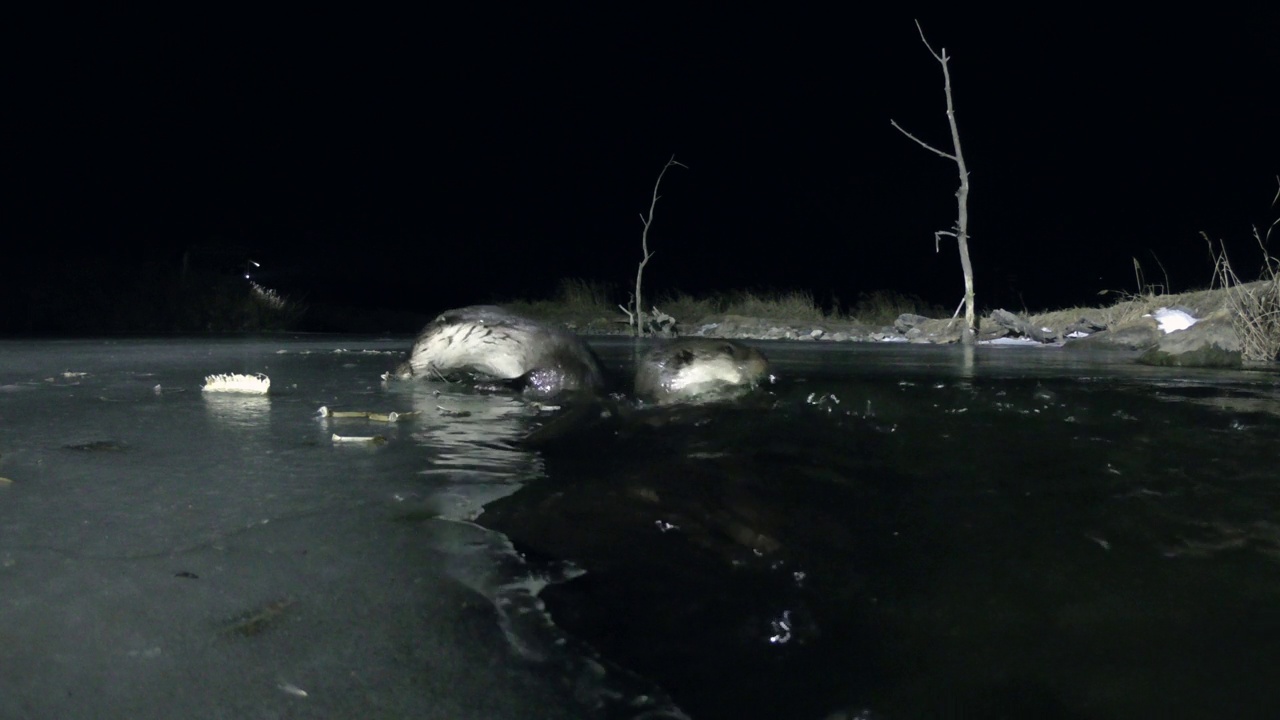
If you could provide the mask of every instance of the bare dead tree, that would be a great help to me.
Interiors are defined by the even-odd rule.
[[[648,248],[647,237],[653,221],[654,210],[657,202],[660,197],[658,193],[661,181],[667,170],[673,166],[679,166],[687,169],[688,166],[676,161],[673,154],[659,174],[655,184],[650,207],[647,217],[643,213],[639,214],[643,225],[642,240],[642,258],[638,267],[635,285],[635,290],[628,307],[622,309],[628,316],[629,322],[635,329],[635,333],[637,337],[644,335],[646,325],[642,299],[642,279],[643,271],[653,254]]]
[[[969,191],[969,174],[962,154],[959,134],[955,116],[951,81],[948,64],[949,58],[944,47],[936,53],[929,44],[918,21],[915,21],[923,43],[933,57],[940,63],[943,71],[947,113],[953,144],[954,152],[949,153],[936,149],[908,132],[891,119],[892,126],[924,148],[956,163],[959,172],[960,184],[956,194],[958,205],[958,221],[953,231],[935,231],[935,252],[939,251],[941,236],[956,237],[965,284],[965,294],[963,302],[966,325],[963,340],[966,345],[974,342],[976,331],[973,272],[968,249],[968,217],[967,202]]]

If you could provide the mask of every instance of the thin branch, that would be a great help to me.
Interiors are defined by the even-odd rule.
[[[956,156],[937,149],[919,139],[904,129],[893,120],[891,118],[891,125],[897,129],[907,137],[911,139],[926,149],[939,155],[944,158],[956,161]]]
[[[935,231],[935,253],[940,253],[940,241],[943,236],[948,236],[959,239],[957,233],[950,231]]]
[[[949,58],[945,58],[945,48],[942,49],[942,55],[940,55],[933,50],[926,38],[921,25],[917,18],[915,22],[923,43],[934,58],[939,62],[944,64]]]

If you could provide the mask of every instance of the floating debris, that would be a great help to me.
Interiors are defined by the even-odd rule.
[[[14,481],[8,478],[0,477],[0,487],[14,485]]]
[[[200,577],[198,575],[192,572],[186,571],[181,571],[174,574],[175,577],[190,579],[197,579]]]
[[[341,436],[335,433],[331,437],[332,442],[345,444],[352,443],[362,443],[378,445],[384,444],[389,441],[385,437],[380,435],[370,436]]]
[[[307,697],[308,693],[304,690],[290,683],[281,683],[277,685],[279,689],[285,692],[298,697]]]
[[[814,406],[825,410],[829,413],[835,409],[835,406],[840,404],[840,400],[835,394],[831,393],[818,394],[817,392],[810,392],[806,399],[806,404]]]
[[[281,618],[285,611],[297,604],[297,600],[285,599],[271,602],[256,610],[250,611],[238,617],[221,629],[218,634],[225,635],[235,634],[247,637],[257,636]]]
[[[1105,551],[1110,551],[1111,547],[1110,542],[1103,538],[1096,535],[1085,533],[1084,537],[1092,542],[1096,543]]]
[[[784,610],[781,617],[771,620],[771,634],[768,639],[771,644],[778,645],[788,643],[792,638],[792,623],[790,610]]]
[[[57,375],[43,378],[43,382],[48,383],[58,383],[66,380],[66,384],[71,386],[80,385],[82,380],[88,377],[88,373],[80,372],[64,372]]]
[[[267,375],[260,373],[251,375],[241,374],[223,374],[206,376],[205,385],[201,388],[205,392],[218,392],[252,394],[264,395],[268,393],[271,381]]]
[[[367,419],[379,422],[395,423],[411,419],[416,416],[416,412],[408,412],[400,413],[393,411],[385,414],[367,411],[331,411],[325,405],[318,409],[319,416],[323,418],[350,418]]]

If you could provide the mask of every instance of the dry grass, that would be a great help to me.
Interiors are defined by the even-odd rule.
[[[656,301],[646,304],[674,317],[681,323],[692,324],[705,318],[722,315],[740,315],[792,322],[812,322],[827,319],[829,314],[815,302],[812,292],[806,291],[758,292],[743,291],[728,293],[718,293],[697,297],[681,292],[666,292],[656,296]],[[496,303],[511,310],[531,317],[556,322],[582,324],[603,318],[625,321],[625,316],[614,300],[614,288],[606,283],[577,279],[560,281],[554,298],[543,300],[515,299]]]
[[[949,313],[945,308],[927,303],[917,296],[890,291],[878,291],[862,293],[847,315],[821,307],[809,291],[754,292],[744,291],[696,297],[683,293],[669,293],[661,297],[658,305],[662,310],[686,322],[719,315],[738,315],[790,322],[818,322],[834,320],[854,321],[869,325],[890,325],[901,315],[907,313],[937,318],[946,317]]]
[[[1104,290],[1098,293],[1101,297],[1111,296],[1118,298],[1112,305],[1094,310],[1095,316],[1107,328],[1131,322],[1160,308],[1178,303],[1170,298],[1177,297],[1169,293],[1169,285],[1166,274],[1165,284],[1152,284],[1147,282],[1140,261],[1135,257],[1133,263],[1137,292],[1117,290]],[[1073,308],[1052,314],[1084,312],[1087,308]],[[1045,318],[1046,325],[1057,318]]]
[[[946,308],[926,302],[918,296],[891,291],[883,290],[866,293],[861,293],[849,314],[855,320],[868,325],[892,325],[901,314],[911,314],[934,318],[945,318],[951,314]]]
[[[1179,304],[1177,300],[1178,295],[1169,295],[1162,292],[1149,292],[1127,296],[1112,305],[1097,309],[1098,316],[1104,326],[1109,328],[1130,323],[1161,308]]]
[[[1215,259],[1214,281],[1225,291],[1231,311],[1232,324],[1242,344],[1242,358],[1248,361],[1272,361],[1280,358],[1280,260],[1270,255],[1267,249],[1267,241],[1279,220],[1269,228],[1265,239],[1255,228],[1254,235],[1262,251],[1263,265],[1259,281],[1252,283],[1242,283],[1232,266],[1223,243],[1219,242],[1217,250],[1206,236]]]
[[[826,321],[850,321],[870,325],[890,325],[901,315],[907,313],[936,318],[948,317],[951,313],[945,308],[927,303],[918,296],[891,291],[863,292],[847,314],[825,308],[817,302],[812,292],[805,290],[765,291],[738,291],[697,296],[678,291],[668,291],[657,294],[650,305],[674,317],[685,327],[718,316],[736,315],[789,323],[818,323]],[[497,303],[513,311],[539,319],[581,326],[605,318],[625,322],[625,316],[617,306],[615,288],[606,283],[577,279],[561,280],[553,298],[544,300],[516,299]]]
[[[703,297],[697,297],[678,291],[661,293],[654,304],[664,312],[676,318],[678,322],[686,325],[698,322],[705,318],[722,313],[718,298],[713,296]]]
[[[811,291],[792,291],[771,293],[743,292],[729,294],[726,299],[724,312],[728,314],[800,322],[819,322],[827,318],[827,313],[816,303]]]
[[[1110,329],[1135,321],[1163,307],[1182,307],[1199,318],[1224,311],[1230,316],[1235,330],[1241,341],[1243,359],[1251,361],[1271,361],[1280,359],[1280,259],[1270,255],[1267,245],[1272,233],[1280,223],[1278,218],[1263,235],[1255,227],[1253,235],[1261,251],[1262,265],[1259,281],[1242,282],[1231,264],[1224,243],[1216,244],[1205,235],[1214,262],[1210,289],[1173,294],[1168,292],[1167,276],[1163,285],[1148,283],[1140,263],[1134,258],[1134,270],[1139,292],[1103,291],[1102,296],[1112,295],[1119,299],[1111,305],[1099,308],[1079,307],[1023,316],[1037,326],[1060,329],[1083,320],[1097,326]],[[1280,203],[1280,191],[1272,204]]]
[[[1248,361],[1272,361],[1280,359],[1280,260],[1269,253],[1268,246],[1272,233],[1280,223],[1279,217],[1268,228],[1264,235],[1254,226],[1253,235],[1261,251],[1262,265],[1258,281],[1251,283],[1241,282],[1230,261],[1224,243],[1219,241],[1216,251],[1212,239],[1202,233],[1214,259],[1214,282],[1225,291],[1234,328],[1242,343],[1242,358]],[[1272,200],[1272,208],[1280,204],[1280,190]]]
[[[680,292],[671,292],[661,295],[656,305],[663,311],[686,323],[695,322],[704,318],[721,315],[738,315],[796,322],[822,321],[828,314],[817,305],[811,292],[804,291],[764,292],[741,291],[729,293],[718,293],[703,297],[696,297]]]
[[[512,311],[529,317],[558,322],[585,321],[614,315],[619,312],[611,298],[614,293],[612,286],[602,282],[573,278],[559,280],[554,296],[550,299],[536,300],[518,299],[496,303]]]
[[[1224,295],[1209,289],[1167,294],[1149,289],[1147,293],[1139,295],[1131,294],[1124,295],[1122,299],[1109,306],[1101,307],[1077,307],[1020,315],[1039,327],[1061,329],[1083,321],[1101,328],[1115,328],[1132,322],[1166,307],[1184,307],[1198,317],[1204,317],[1224,307]]]

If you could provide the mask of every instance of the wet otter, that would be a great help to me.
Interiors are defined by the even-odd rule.
[[[667,404],[721,399],[731,397],[754,387],[768,377],[768,362],[764,355],[755,349],[730,340],[690,337],[666,341],[648,350],[638,362],[634,390],[639,399],[657,404]]]
[[[480,305],[446,311],[425,327],[418,337],[408,359],[396,372],[401,377],[423,376],[451,378],[461,376],[491,380],[510,381],[526,393],[538,397],[551,397],[566,392],[597,393],[603,385],[602,374],[596,357],[578,337],[570,332],[526,318],[496,306]]]

